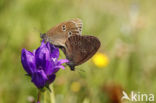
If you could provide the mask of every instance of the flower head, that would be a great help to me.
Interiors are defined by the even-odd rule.
[[[99,52],[97,53],[93,56],[93,60],[92,58],[94,64],[98,67],[106,67],[108,65],[109,61],[108,57],[106,57],[108,56],[102,53]]]
[[[34,52],[27,51],[26,49],[22,49],[21,60],[23,66],[28,75],[30,75],[32,79],[32,81],[38,88],[42,88],[47,85],[48,85],[54,81],[56,76],[55,74],[60,68],[64,69],[65,68],[61,65],[64,63],[68,62],[68,60],[66,59],[58,60],[59,54],[59,49],[57,48],[53,45],[49,43],[44,43],[44,41],[42,41],[41,45],[38,49],[33,51]]]

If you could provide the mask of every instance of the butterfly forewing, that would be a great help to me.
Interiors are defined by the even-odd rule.
[[[65,42],[67,39],[68,38],[71,36],[76,35],[81,35],[82,33],[82,21],[80,19],[76,18],[77,19],[72,19],[68,21],[61,23],[52,28],[43,36],[40,37],[45,40],[47,43],[47,41],[52,43],[53,44],[57,46],[63,46],[63,47],[65,46]]]
[[[79,65],[85,62],[93,56],[96,52],[100,46],[100,41],[98,40],[99,39],[93,36],[84,36],[76,35],[74,36],[69,37],[65,44],[66,45],[65,52],[64,52],[66,56],[66,57],[70,62],[67,64],[72,68],[70,69],[74,69],[74,65],[75,66]]]

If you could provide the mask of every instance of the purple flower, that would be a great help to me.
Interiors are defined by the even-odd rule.
[[[61,65],[64,63],[68,62],[68,60],[66,59],[58,60],[59,54],[59,49],[57,48],[53,45],[49,43],[45,43],[42,41],[41,45],[38,49],[33,51],[34,52],[27,51],[26,49],[22,49],[21,60],[23,66],[28,75],[31,76],[32,80],[33,83],[39,88],[43,88],[43,87],[48,85],[54,81],[56,76],[55,74],[60,68],[64,69],[65,68]]]

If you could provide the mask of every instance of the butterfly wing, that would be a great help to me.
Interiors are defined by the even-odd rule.
[[[40,37],[42,38],[46,41],[50,42],[55,45],[58,46],[63,46],[63,47],[65,46],[65,42],[68,37],[75,35],[81,35],[82,33],[82,21],[80,19],[76,18],[77,19],[72,19],[68,21],[61,23],[52,28],[43,36]]]
[[[67,47],[63,50],[66,56],[66,57],[70,62],[67,64],[70,66],[71,70],[74,70],[74,67],[81,64],[85,62],[93,56],[97,51],[100,46],[101,43],[100,43],[99,39],[93,36],[86,36],[74,35],[76,36],[72,36],[68,38],[65,44],[65,47]]]

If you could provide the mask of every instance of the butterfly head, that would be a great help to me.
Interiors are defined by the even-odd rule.
[[[46,33],[44,33],[42,34],[41,32],[40,37],[41,39],[45,41],[47,41],[47,38]]]

